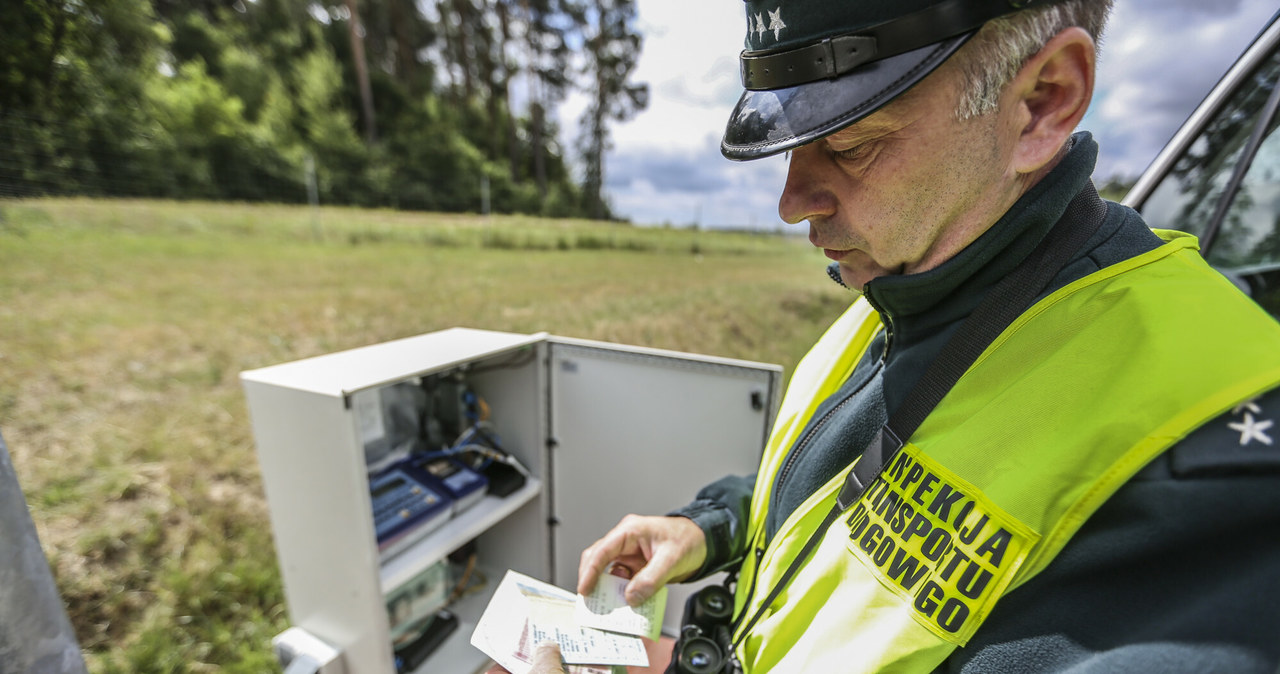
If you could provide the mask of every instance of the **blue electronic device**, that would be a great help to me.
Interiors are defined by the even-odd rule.
[[[451,457],[438,455],[432,458],[410,459],[409,462],[416,468],[434,478],[438,487],[454,501],[453,511],[455,515],[466,510],[483,498],[488,488],[488,481],[486,477]]]
[[[370,487],[376,535],[380,556],[384,559],[395,554],[448,521],[452,514],[453,502],[433,481],[431,477],[423,474],[404,461],[370,480]]]

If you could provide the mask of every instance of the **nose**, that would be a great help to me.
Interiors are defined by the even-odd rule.
[[[787,177],[779,203],[778,211],[781,219],[790,224],[797,224],[803,221],[833,215],[836,209],[836,199],[822,178],[823,174],[822,169],[825,158],[820,148],[816,147],[817,142],[798,148],[791,153]]]

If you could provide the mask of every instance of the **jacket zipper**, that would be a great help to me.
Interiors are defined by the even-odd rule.
[[[836,405],[829,409],[817,423],[810,429],[796,446],[795,450],[790,454],[779,473],[775,483],[774,495],[779,493],[790,471],[802,453],[814,437],[838,411],[848,404],[851,399],[861,391],[861,387],[851,392]],[[868,384],[875,375],[874,370],[867,380]]]
[[[795,450],[788,457],[778,475],[773,493],[778,492],[801,452],[805,449],[816,433],[831,419],[833,415],[848,403],[862,389],[860,388],[848,395],[839,403],[828,411],[805,435],[797,445]],[[753,598],[761,562],[765,552],[765,548],[756,544],[753,550],[755,561],[750,588],[743,605],[744,611],[733,624],[733,632],[735,633]],[[888,314],[868,295],[864,294],[869,303],[879,314],[885,327],[886,342],[877,367],[882,367],[887,359],[893,335],[892,322]],[[875,375],[874,371],[867,380],[868,384]]]
[[[874,299],[870,293],[864,293],[864,297],[881,318],[882,323],[885,327],[886,343],[880,359],[881,363],[885,363],[893,342],[894,330],[891,315],[886,312]]]
[[[832,416],[849,402],[862,388],[847,395],[839,404],[832,408],[813,426],[787,458],[776,480],[774,493],[778,493],[786,478],[799,456],[814,436],[829,420]],[[885,329],[885,346],[880,357],[879,366],[883,366],[887,361],[887,357],[893,341],[893,326],[891,318],[869,294],[863,294],[868,302],[877,312],[880,316]]]

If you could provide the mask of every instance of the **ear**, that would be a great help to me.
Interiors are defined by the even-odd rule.
[[[1013,168],[1020,174],[1032,173],[1052,164],[1084,115],[1091,100],[1095,78],[1096,44],[1083,28],[1073,27],[1059,33],[1025,63],[1003,94],[1013,98],[1014,123],[1020,131],[1013,153]]]

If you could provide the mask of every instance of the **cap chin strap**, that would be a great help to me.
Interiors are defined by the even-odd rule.
[[[740,57],[741,79],[745,89],[758,91],[785,88],[823,79],[834,79],[868,63],[900,54],[975,30],[990,20],[1035,5],[1044,5],[1057,0],[948,0],[893,20],[876,25],[855,33],[826,38],[814,44],[778,52],[741,52]]]

